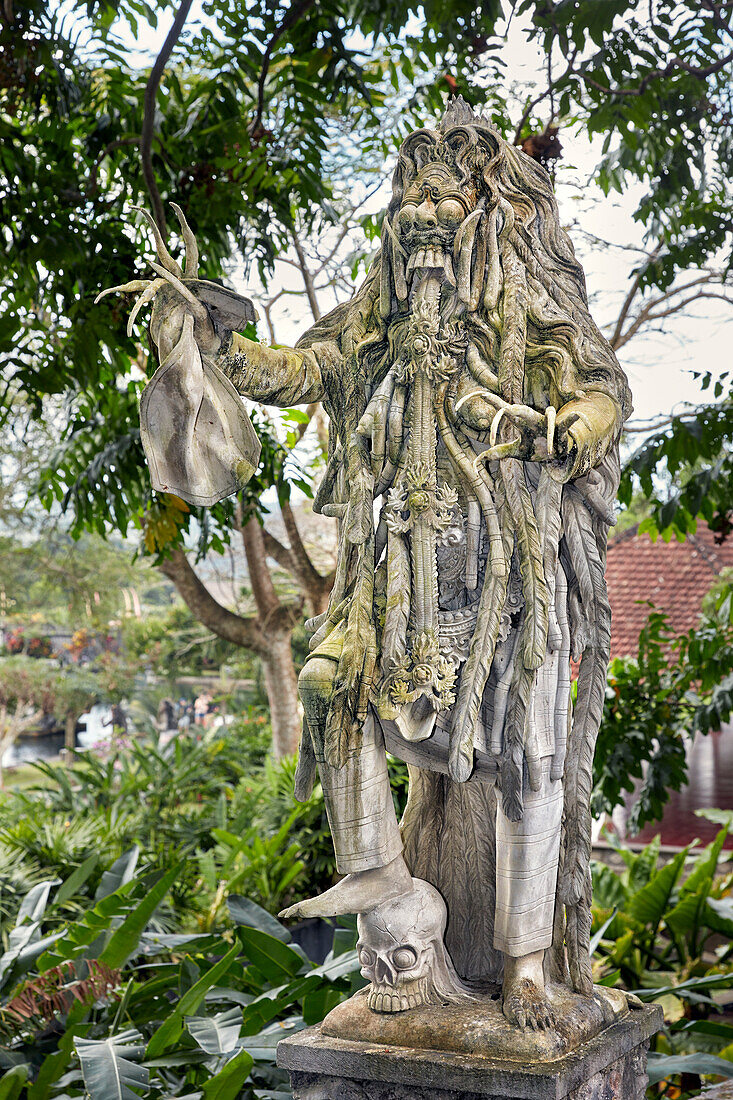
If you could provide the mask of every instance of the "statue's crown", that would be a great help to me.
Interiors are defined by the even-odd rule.
[[[460,94],[449,100],[445,113],[438,127],[441,132],[445,132],[453,127],[469,125],[487,127],[493,130],[494,127],[490,119],[483,115],[476,113],[468,102]]]

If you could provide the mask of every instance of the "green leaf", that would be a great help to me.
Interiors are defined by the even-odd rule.
[[[4,980],[12,971],[13,966],[28,947],[40,941],[40,929],[41,919],[45,910],[51,888],[59,883],[58,879],[41,881],[26,894],[20,907],[15,927],[10,932],[7,949],[0,958],[0,987],[4,984]]]
[[[626,912],[633,918],[643,924],[651,925],[652,929],[656,930],[666,911],[673,891],[683,868],[688,849],[678,853],[658,871],[652,875],[648,883],[635,893],[627,903]]]
[[[248,959],[272,982],[279,983],[286,979],[291,978],[301,970],[304,964],[302,956],[279,939],[265,932],[245,926],[239,926],[238,935]]]
[[[712,880],[715,876],[718,862],[723,845],[728,834],[728,825],[726,824],[718,833],[715,838],[698,857],[692,870],[682,885],[680,892],[682,896],[697,891],[706,880]]]
[[[245,1050],[241,1050],[230,1060],[216,1076],[204,1083],[202,1090],[205,1100],[237,1100],[254,1063],[252,1056]]]
[[[589,944],[589,955],[592,957],[595,953],[605,933],[616,917],[617,911],[615,907],[611,914],[603,923],[596,933],[592,937]]]
[[[231,1053],[237,1045],[242,1022],[242,1013],[240,1009],[235,1007],[212,1017],[185,1016],[185,1024],[189,1033],[201,1049],[209,1054],[218,1055]]]
[[[707,880],[700,892],[682,897],[675,907],[665,915],[664,920],[668,927],[675,933],[679,935],[684,935],[690,932],[699,925],[702,910],[706,902],[706,898],[712,880]]]
[[[135,846],[122,854],[102,876],[95,895],[95,902],[103,899],[131,881],[134,875],[138,860],[140,849]]]
[[[99,854],[93,853],[64,881],[54,898],[54,904],[63,904],[76,894],[92,874],[99,861]]]
[[[74,1042],[77,1037],[84,1036],[91,1027],[90,1023],[76,1023],[69,1025],[58,1043],[58,1050],[44,1058],[35,1081],[28,1088],[28,1100],[48,1100],[52,1093],[52,1087],[60,1078],[67,1068],[74,1052]]]
[[[161,877],[137,905],[124,919],[122,923],[115,931],[99,957],[100,961],[112,968],[120,968],[139,945],[141,936],[157,908],[164,899],[170,888],[179,876],[185,861],[181,861]]]
[[[313,992],[306,995],[302,1001],[304,1023],[310,1026],[321,1022],[334,1006],[343,1001],[344,995],[339,990],[328,986],[323,986]]]
[[[291,933],[279,921],[263,908],[248,898],[238,895],[230,895],[227,899],[227,907],[232,921],[237,925],[250,927],[266,933],[286,943],[291,942]]]
[[[217,962],[189,989],[181,996],[172,1012],[153,1034],[147,1046],[146,1058],[156,1058],[177,1041],[183,1029],[183,1021],[186,1015],[194,1015],[208,989],[218,985],[220,979],[227,973],[239,953],[239,945],[235,944],[227,954]]]
[[[28,1065],[19,1065],[4,1073],[0,1082],[0,1100],[18,1100],[28,1077]]]
[[[655,1084],[671,1076],[683,1073],[701,1075],[706,1074],[717,1075],[729,1078],[733,1077],[733,1062],[708,1054],[700,1052],[687,1055],[668,1055],[651,1052],[648,1057],[647,1071],[650,1084]]]
[[[631,860],[628,873],[629,888],[633,891],[637,891],[647,884],[656,870],[661,844],[661,837],[658,833],[648,845]]]
[[[139,1094],[131,1090],[134,1088],[149,1088],[149,1069],[135,1063],[142,1058],[145,1048],[142,1035],[134,1028],[103,1040],[75,1039],[75,1046],[80,1062],[85,1086],[89,1095],[89,1100],[139,1100]]]

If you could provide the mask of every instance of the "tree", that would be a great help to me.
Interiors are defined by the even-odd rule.
[[[151,493],[138,438],[137,403],[148,359],[140,343],[122,332],[124,307],[112,298],[93,308],[95,291],[143,270],[141,232],[129,219],[129,203],[150,204],[162,228],[168,199],[180,201],[200,241],[206,276],[218,276],[240,254],[267,284],[274,260],[284,257],[299,266],[313,314],[319,263],[305,263],[314,231],[337,238],[344,221],[337,202],[347,160],[352,190],[369,189],[374,164],[407,129],[440,112],[450,91],[490,109],[497,123],[530,153],[552,166],[561,150],[559,135],[572,124],[586,136],[605,135],[596,177],[606,189],[644,183],[637,217],[649,225],[648,255],[639,261],[617,338],[622,343],[663,309],[684,301],[685,272],[704,268],[714,286],[730,221],[726,162],[730,124],[726,106],[726,68],[729,64],[730,5],[655,0],[642,12],[631,0],[523,1],[512,12],[546,56],[546,81],[516,94],[504,70],[499,4],[431,3],[408,28],[409,5],[391,6],[389,20],[377,8],[296,2],[288,9],[209,3],[206,23],[187,32],[185,0],[152,68],[135,69],[120,45],[120,27],[157,17],[130,4],[74,9],[87,34],[83,48],[36,3],[8,16],[0,34],[6,60],[0,118],[7,284],[0,308],[0,350],[8,366],[6,399],[25,391],[37,417],[64,394],[66,417],[59,447],[45,475],[45,500],[60,502],[72,517],[74,530],[144,527],[148,546],[209,622],[255,644],[276,609],[282,638],[301,600],[322,608],[329,579],[308,567],[289,505],[289,485],[301,478],[271,432],[258,479],[242,497],[204,513]],[[291,571],[301,594],[285,602],[263,575],[256,617],[244,627],[230,610],[216,605],[182,546],[195,538],[198,558],[241,537],[250,524],[249,545]],[[272,484],[278,488],[288,544],[262,526],[261,495]],[[295,734],[292,699],[281,743],[291,747]],[[400,106],[399,122],[390,115],[389,98]]]
[[[47,473],[45,499],[72,511],[74,534],[89,526],[103,534],[111,525],[124,533],[134,521],[145,527],[147,544],[165,559],[165,571],[211,628],[254,648],[265,661],[266,675],[279,689],[271,693],[277,749],[292,752],[299,735],[294,673],[286,639],[305,599],[316,612],[322,610],[329,583],[308,560],[289,502],[282,447],[265,448],[262,477],[238,505],[204,515],[177,509],[175,502],[150,492],[140,446],[136,407],[147,357],[120,329],[122,307],[110,299],[101,310],[90,302],[99,287],[128,279],[145,253],[141,238],[129,224],[128,202],[150,204],[161,230],[165,230],[165,198],[181,201],[197,232],[209,275],[218,275],[235,244],[261,272],[317,219],[337,220],[326,208],[331,191],[325,169],[333,120],[341,112],[359,112],[370,128],[372,145],[379,145],[380,84],[389,47],[366,65],[349,37],[385,31],[392,42],[409,17],[409,7],[394,10],[389,28],[367,5],[347,16],[336,6],[305,1],[285,12],[264,5],[253,11],[213,3],[209,10],[217,32],[204,25],[192,40],[181,34],[191,3],[178,4],[172,29],[150,71],[132,69],[113,32],[126,21],[135,29],[138,5],[121,5],[111,23],[106,12],[92,7],[82,19],[92,41],[81,54],[40,4],[5,14],[2,40],[8,64],[0,119],[8,219],[6,240],[14,258],[8,298],[0,309],[0,340],[9,368],[7,398],[26,392],[38,417],[47,412],[49,396],[73,394],[61,444]],[[238,531],[249,557],[257,615],[243,620],[216,604],[181,551],[185,532],[199,525],[199,552],[221,548]],[[474,8],[434,5],[422,45],[433,58],[455,34],[455,18],[468,25]],[[289,544],[285,545],[260,529],[262,491],[277,482]],[[263,563],[265,540],[269,552],[294,573],[303,593],[299,601],[280,601]],[[44,252],[44,274],[39,280],[37,262]],[[478,11],[497,11],[493,1]]]

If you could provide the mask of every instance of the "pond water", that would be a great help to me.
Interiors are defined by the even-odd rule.
[[[57,757],[64,746],[64,736],[61,731],[37,736],[18,738],[15,744],[3,754],[1,767],[5,768],[40,760],[48,760]],[[86,749],[98,743],[108,741],[112,732],[112,712],[109,706],[102,704],[95,704],[90,711],[81,717],[77,729],[77,748]]]

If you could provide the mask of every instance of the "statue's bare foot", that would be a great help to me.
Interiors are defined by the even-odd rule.
[[[507,1020],[523,1029],[544,1030],[553,1027],[555,1023],[555,1015],[545,993],[543,970],[544,951],[540,951],[518,958],[505,957],[505,969],[502,1011]]]
[[[391,898],[410,892],[413,886],[412,878],[401,854],[388,865],[350,874],[321,895],[298,902],[278,913],[280,919],[303,919],[311,917],[325,917],[364,912]]]

